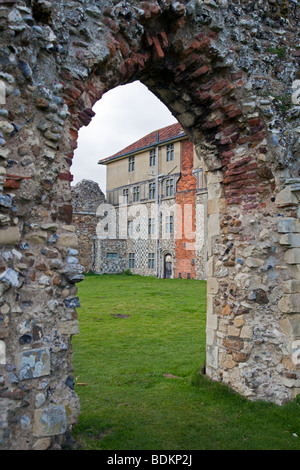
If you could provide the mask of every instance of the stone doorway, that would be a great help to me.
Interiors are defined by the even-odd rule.
[[[173,272],[173,264],[172,255],[170,254],[165,254],[164,257],[164,278],[172,278]]]
[[[108,89],[137,80],[145,84],[172,112],[189,135],[207,175],[208,249],[207,276],[207,375],[213,380],[223,381],[238,392],[254,400],[261,399],[281,404],[297,395],[300,389],[298,350],[300,305],[299,206],[299,52],[294,46],[298,41],[299,7],[294,2],[280,3],[217,0],[209,2],[194,1],[108,2],[69,2],[36,0],[16,2],[3,0],[1,4],[0,117],[1,203],[0,314],[0,446],[9,449],[54,448],[67,440],[79,412],[79,403],[73,388],[72,349],[71,339],[78,331],[76,307],[80,306],[76,284],[83,279],[82,267],[75,262],[78,243],[72,223],[71,167],[80,128],[89,124],[94,114],[93,107]]]

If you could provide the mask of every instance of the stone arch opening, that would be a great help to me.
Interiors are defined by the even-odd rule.
[[[73,227],[70,182],[72,178],[70,169],[80,127],[88,124],[93,116],[92,107],[106,91],[118,85],[139,79],[169,107],[188,134],[206,168],[208,192],[208,224],[207,373],[213,380],[222,380],[244,396],[281,403],[294,397],[299,391],[298,345],[299,333],[299,144],[297,121],[299,117],[299,87],[298,52],[294,47],[299,7],[293,2],[281,6],[240,1],[233,6],[228,1],[207,2],[165,1],[108,3],[104,6],[87,1],[84,7],[38,0],[34,2],[3,2],[1,21],[4,45],[1,57],[1,82],[5,87],[5,96],[1,93],[0,151],[1,163],[1,245],[2,249],[0,283],[1,293],[0,383],[1,413],[1,445],[5,448],[48,448],[67,439],[78,412],[78,401],[72,386],[71,337],[77,330],[76,308],[78,301],[76,283],[83,279],[80,267],[67,261],[78,245]],[[285,33],[284,40],[276,35],[279,26]],[[68,290],[67,297],[61,296],[64,289]]]

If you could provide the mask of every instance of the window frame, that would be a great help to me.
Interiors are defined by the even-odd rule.
[[[149,251],[148,256],[148,269],[155,269],[155,253],[152,252],[151,254]]]
[[[149,154],[149,166],[151,167],[156,165],[156,150],[154,149],[150,149]]]
[[[156,195],[156,184],[155,182],[151,182],[150,184],[149,182],[149,199],[155,199]]]
[[[134,186],[133,189],[133,202],[137,202],[140,201],[140,186],[138,185],[139,186]]]
[[[128,254],[128,263],[129,269],[135,269],[135,254],[136,253],[132,252]]]
[[[170,143],[172,144],[167,144],[166,147],[166,160],[167,162],[172,161],[174,161],[174,143]]]
[[[168,215],[170,216],[166,216],[166,222],[165,220],[166,226],[165,224],[166,232],[166,233],[171,234],[173,234],[174,228],[174,216],[172,215]]]
[[[128,160],[128,171],[131,172],[135,171],[135,156],[133,155],[134,156],[130,156]]]
[[[129,203],[129,188],[124,188],[123,191],[123,203]]]
[[[175,191],[174,190],[174,177],[169,177],[171,178],[167,178],[165,181],[166,196],[174,196]]]
[[[106,259],[111,259],[109,260],[114,259],[118,259],[118,253],[116,252],[106,252]],[[116,255],[114,256],[108,256],[110,255]]]

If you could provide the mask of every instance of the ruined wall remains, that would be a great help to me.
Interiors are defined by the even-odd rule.
[[[299,9],[297,0],[281,1],[212,0],[92,1],[0,0],[1,49],[0,54],[0,207],[0,446],[5,449],[38,449],[59,448],[68,444],[79,413],[79,402],[73,386],[71,337],[79,331],[76,308],[79,304],[76,284],[82,280],[84,268],[73,259],[79,243],[72,223],[71,166],[80,127],[88,124],[94,114],[92,107],[110,88],[139,79],[169,107],[186,131],[206,169],[208,190],[207,335],[207,375],[213,379],[222,381],[249,398],[282,403],[293,398],[300,390],[299,357],[300,317],[299,128],[300,105],[299,44]]]
[[[96,182],[89,180],[82,180],[72,188],[73,223],[76,228],[76,232],[79,241],[78,246],[78,251],[77,255],[79,264],[83,266],[85,274],[86,273],[95,269],[95,250],[96,228],[100,218],[97,215],[97,210],[100,204],[105,202],[105,196]]]

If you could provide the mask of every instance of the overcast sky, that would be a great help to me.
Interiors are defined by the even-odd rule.
[[[126,85],[120,86],[106,93],[96,104],[93,109],[96,114],[89,126],[80,128],[78,146],[75,152],[71,172],[74,178],[72,185],[76,184],[83,179],[89,179],[97,182],[104,193],[106,188],[106,167],[98,164],[99,159],[111,156],[154,130],[167,126],[176,122],[175,118],[163,104],[139,81]]]

